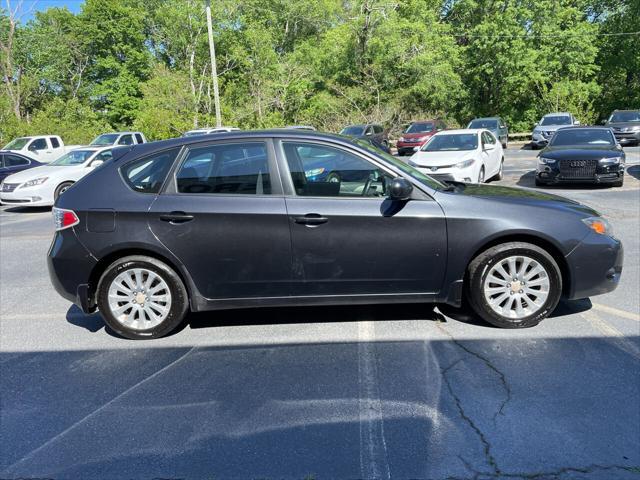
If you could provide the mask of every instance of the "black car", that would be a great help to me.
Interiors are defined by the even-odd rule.
[[[640,110],[615,110],[604,124],[612,129],[617,140],[622,145],[640,145]]]
[[[53,211],[57,229],[48,256],[49,273],[57,292],[89,313],[98,309],[111,329],[128,338],[154,338],[170,333],[183,321],[187,312],[248,307],[437,302],[454,306],[469,305],[480,317],[499,327],[518,328],[534,326],[553,311],[562,295],[572,300],[615,290],[622,270],[622,247],[605,219],[588,207],[555,195],[507,187],[439,182],[366,143],[314,132],[279,130],[229,133],[169,140],[113,150],[113,159],[89,174],[60,196]],[[331,159],[333,171],[340,173],[344,164],[352,181],[336,181],[316,173],[321,158]],[[354,182],[353,170],[361,173]]]
[[[14,152],[0,150],[0,181],[1,181],[8,176],[21,171],[43,165],[43,164],[35,160]]]
[[[538,186],[561,183],[606,183],[618,187],[623,186],[625,166],[625,154],[617,142],[610,128],[602,127],[569,127],[558,130],[551,139],[547,147],[539,154],[535,182]]]

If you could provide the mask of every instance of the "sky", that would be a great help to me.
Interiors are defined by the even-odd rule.
[[[22,22],[26,22],[33,17],[35,12],[45,10],[52,7],[65,7],[74,13],[79,11],[84,0],[8,0],[13,10],[16,6],[21,5],[21,8],[18,14]],[[0,0],[0,5],[3,9],[7,9],[7,0]]]

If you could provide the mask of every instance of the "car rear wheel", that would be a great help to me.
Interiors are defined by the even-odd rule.
[[[73,182],[64,182],[57,187],[54,193],[54,199],[56,202],[60,195],[61,195],[69,188],[73,185]]]
[[[104,272],[98,284],[97,293],[97,301],[98,307],[107,325],[118,334],[129,339],[148,339],[161,337],[171,332],[181,324],[188,310],[188,296],[185,286],[176,272],[164,263],[154,258],[145,256],[128,256],[114,262]]]
[[[547,251],[535,245],[522,242],[510,242],[490,248],[471,261],[468,270],[467,298],[473,309],[482,319],[495,326],[503,328],[526,328],[534,326],[553,312],[559,302],[562,291],[562,276],[557,263]]]
[[[498,180],[502,180],[504,177],[503,166],[504,168],[504,158],[502,158],[500,164],[499,170],[497,174],[495,175],[494,179],[500,181]]]

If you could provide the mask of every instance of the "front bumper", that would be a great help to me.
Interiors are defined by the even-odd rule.
[[[622,243],[614,237],[594,233],[590,233],[585,239],[566,256],[570,277],[570,285],[567,295],[569,300],[586,298],[611,292],[617,288],[622,273],[624,253]]]
[[[474,170],[474,166],[463,169],[447,167],[440,168],[415,167],[422,173],[440,181],[452,181],[472,183],[477,181],[478,175]]]
[[[86,313],[90,313],[96,309],[92,303],[89,285],[92,271],[97,264],[96,260],[77,238],[72,227],[55,233],[54,238],[48,253],[47,262],[50,279],[56,291],[64,298],[80,307]]]
[[[618,143],[622,145],[640,144],[640,131],[630,132],[620,132],[614,131],[614,135]]]
[[[616,164],[618,165],[602,166],[598,165],[592,175],[586,176],[569,176],[561,172],[557,165],[538,165],[536,173],[536,177],[539,182],[548,184],[571,183],[582,183],[605,184],[618,182],[624,178],[625,164]]]
[[[52,198],[48,198],[48,195],[40,191],[29,191],[34,189],[26,188],[28,189],[17,189],[11,192],[0,192],[0,204],[4,205],[19,206],[52,206],[54,202]]]
[[[396,146],[398,155],[402,156],[406,155],[410,155],[414,153],[414,148],[422,146],[426,142],[397,142]]]

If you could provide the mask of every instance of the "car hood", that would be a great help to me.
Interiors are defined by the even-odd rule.
[[[431,132],[411,133],[403,133],[401,136],[406,139],[411,139],[415,138],[428,137],[433,135],[437,132],[433,131]]]
[[[466,196],[488,199],[512,204],[517,203],[575,211],[588,216],[601,216],[598,212],[587,206],[573,200],[558,195],[547,193],[537,190],[500,186],[488,184],[462,184],[465,185],[457,189],[457,193]]]
[[[414,165],[426,167],[430,167],[435,166],[440,167],[454,165],[460,162],[475,157],[475,151],[464,150],[466,151],[450,151],[430,152],[420,151],[415,153],[410,160]]]
[[[45,165],[43,166],[37,167],[22,171],[6,177],[5,182],[8,183],[23,183],[30,180],[42,177],[53,177],[63,173],[69,173],[83,167],[73,166],[55,166]]]
[[[599,160],[604,158],[619,157],[624,156],[624,152],[615,147],[609,146],[567,146],[565,147],[548,147],[540,153],[540,156],[547,158],[558,160],[566,159],[585,160]]]

